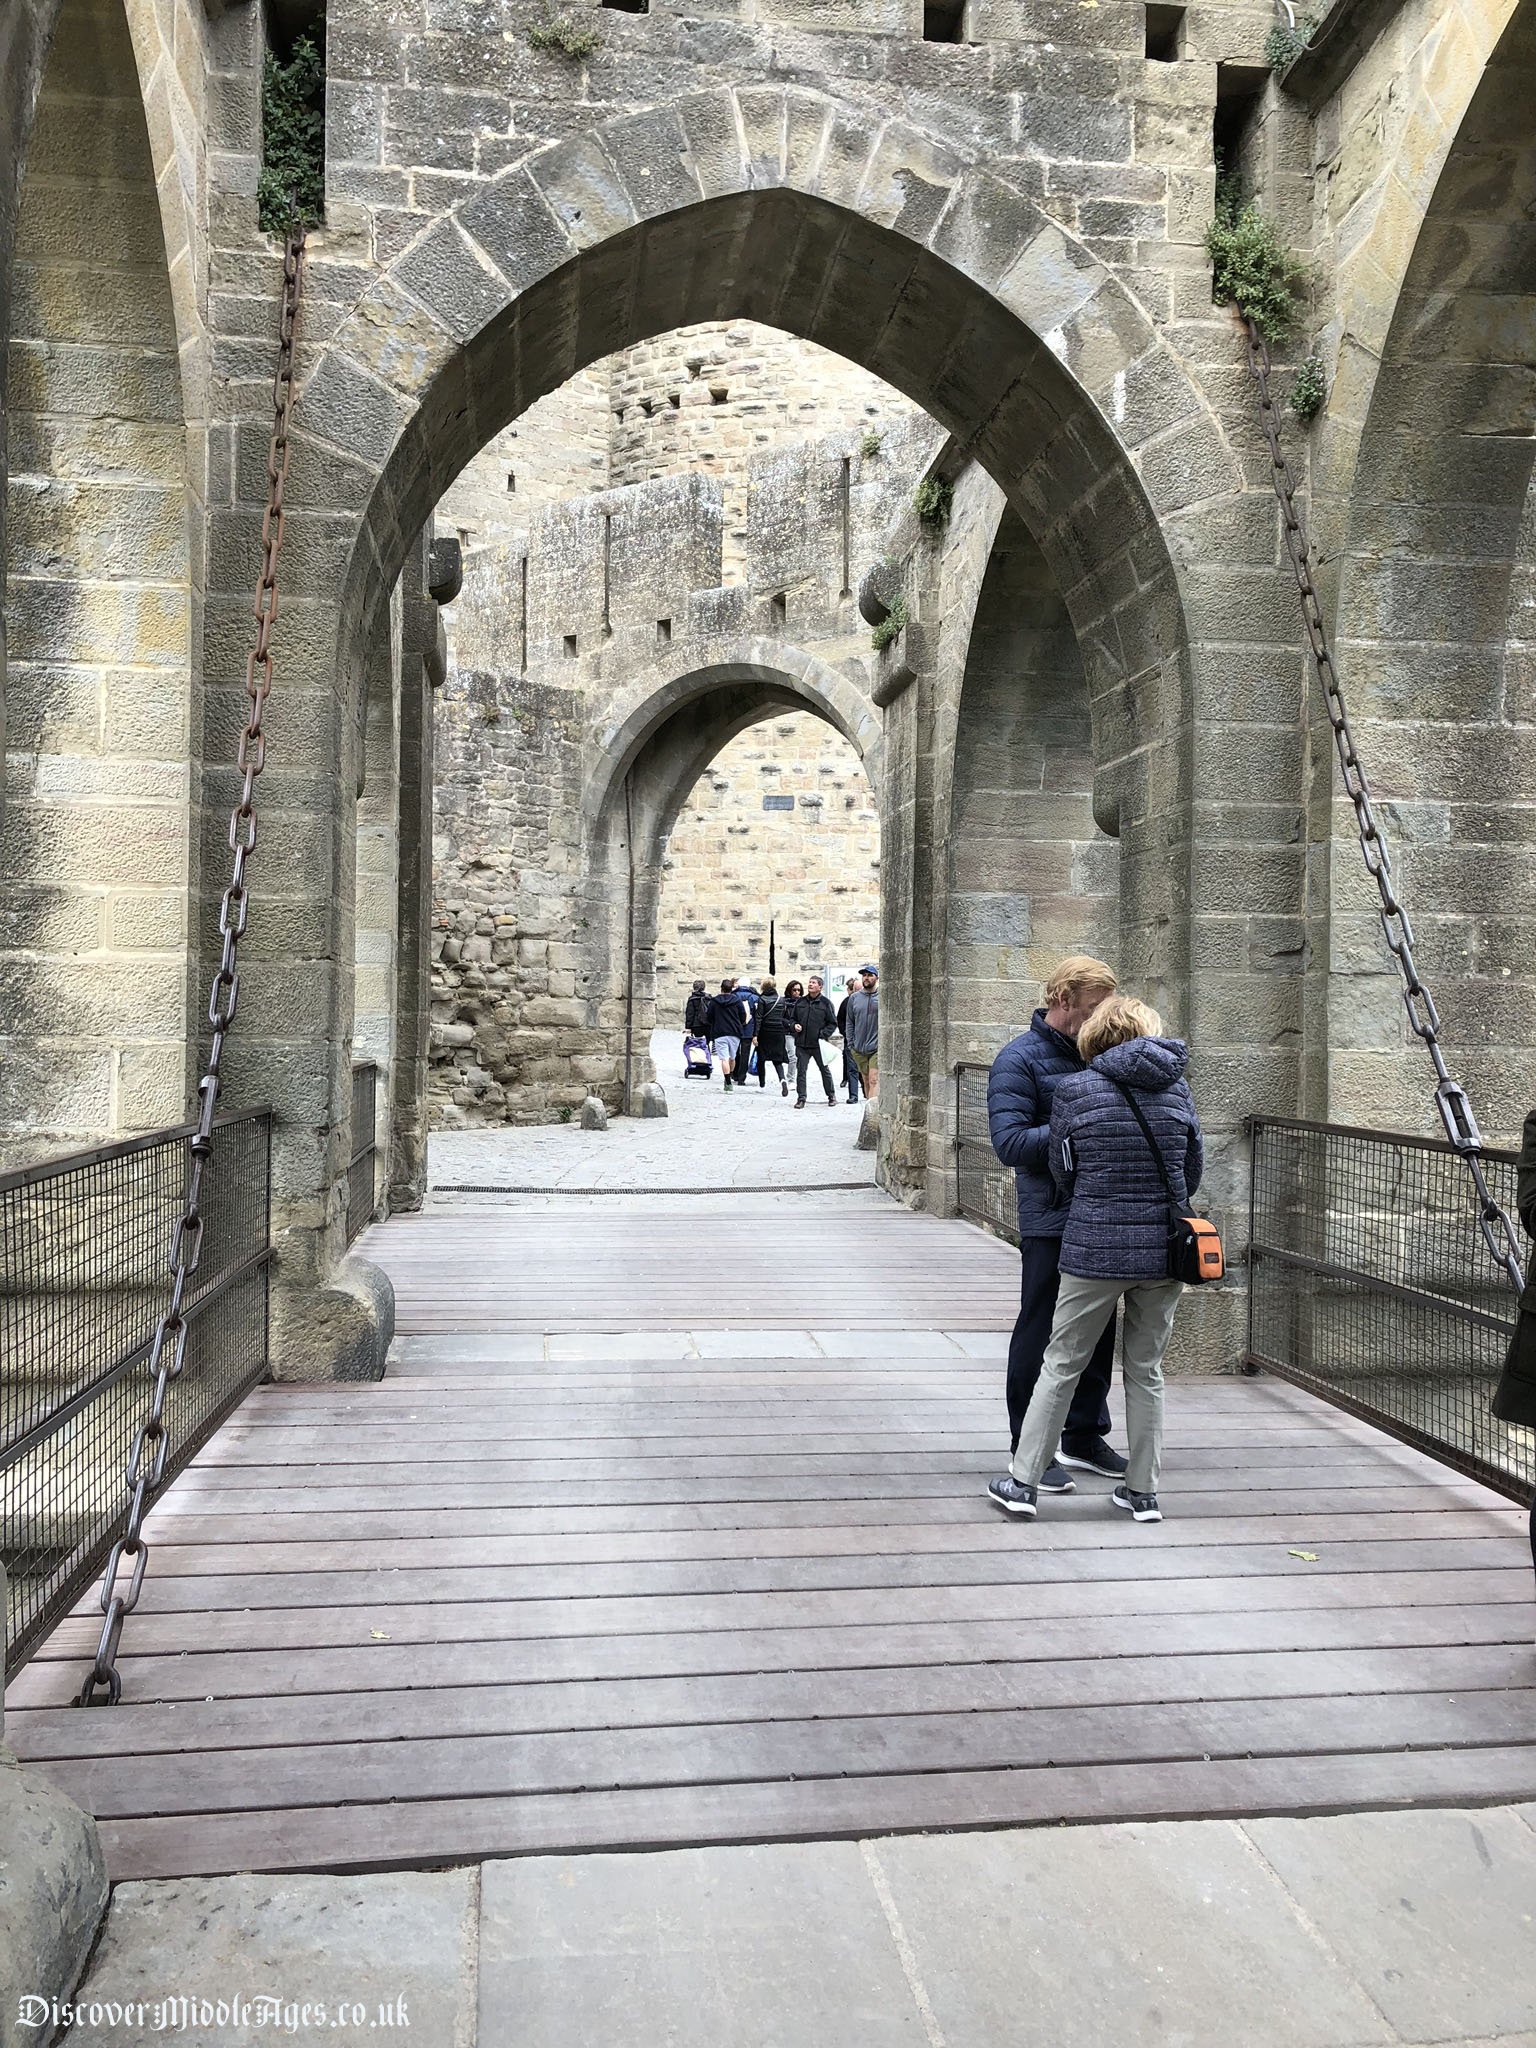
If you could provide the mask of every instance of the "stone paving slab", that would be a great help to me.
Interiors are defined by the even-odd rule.
[[[101,1939],[74,2002],[87,2013],[63,2036],[68,2048],[146,2048],[175,2039],[202,2048],[270,2048],[273,2041],[325,2041],[339,2048],[391,2039],[414,2048],[472,2048],[480,1878],[473,1868],[447,1872],[270,1878],[246,1875],[117,1885]]]
[[[1459,1812],[1432,1811],[1338,1816],[1324,1825],[1276,1818],[1247,1823],[1247,1833],[1309,1920],[1328,1929],[1333,1947],[1405,2040],[1438,2042],[1451,2036],[1498,2036],[1530,2025],[1536,2009],[1536,1830],[1516,1811]]]
[[[857,1148],[862,1109],[840,1095],[834,1112],[816,1099],[802,1112],[774,1084],[724,1091],[718,1072],[713,1082],[682,1081],[682,1033],[662,1031],[653,1035],[652,1056],[669,1104],[666,1119],[612,1116],[605,1132],[586,1132],[576,1123],[433,1132],[429,1144],[429,1182],[433,1191],[464,1185],[593,1192],[633,1186],[709,1190],[874,1185],[874,1154]]]
[[[808,2048],[813,2044],[878,2040],[892,2048],[931,2048],[856,1843],[690,1850],[663,1854],[537,1858],[484,1865],[479,2008],[481,2042],[541,2048],[607,2041],[659,2048]]]
[[[258,2048],[275,2039],[349,2044],[391,2038],[425,2048],[563,2048],[594,2041],[644,2048],[803,2048],[873,2038],[897,2048],[979,2048],[992,2042],[1094,2048],[1113,2043],[1218,2048],[1536,2048],[1536,1806],[1235,1822],[1144,1823],[498,1861],[455,1872],[335,1877],[233,1878],[121,1884],[78,2002],[269,1998],[265,2024],[212,2020],[174,2031],[155,2019],[76,2024],[68,2048],[139,2048],[177,2037],[207,2048]],[[340,2001],[361,2005],[363,2018],[334,2023]],[[327,2006],[325,2021],[297,2018],[305,2003]]]

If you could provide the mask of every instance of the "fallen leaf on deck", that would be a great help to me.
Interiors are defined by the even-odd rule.
[[[1297,1549],[1289,1549],[1287,1555],[1305,1562],[1318,1562],[1318,1553]]]

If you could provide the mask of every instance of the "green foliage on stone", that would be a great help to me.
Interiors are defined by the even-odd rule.
[[[898,596],[884,620],[872,630],[871,645],[877,652],[882,651],[895,640],[910,622],[909,610],[904,596]]]
[[[1319,26],[1319,17],[1310,14],[1297,17],[1295,24],[1278,25],[1270,31],[1265,41],[1264,52],[1266,61],[1277,73],[1287,70],[1310,44]]]
[[[920,523],[938,529],[945,527],[951,515],[953,502],[953,484],[946,478],[931,475],[920,484],[914,496],[914,508]]]
[[[595,28],[579,25],[563,14],[556,16],[545,15],[544,20],[531,25],[527,31],[527,42],[538,52],[561,54],[578,60],[591,56],[601,45],[602,38]]]
[[[312,36],[299,37],[286,64],[269,50],[264,63],[262,93],[263,164],[258,183],[258,220],[263,231],[284,236],[295,217],[312,226],[324,219],[325,75],[323,55]]]
[[[1326,375],[1321,361],[1314,353],[1300,363],[1295,372],[1289,397],[1290,408],[1302,421],[1311,422],[1321,410],[1327,398]]]
[[[1213,265],[1213,299],[1219,303],[1231,303],[1243,318],[1252,320],[1268,343],[1281,345],[1296,326],[1307,278],[1301,264],[1283,244],[1276,229],[1232,177],[1218,176],[1216,214],[1207,231],[1206,246]]]
[[[860,454],[866,458],[874,458],[880,454],[883,443],[883,435],[875,428],[866,428],[861,436],[860,445]]]

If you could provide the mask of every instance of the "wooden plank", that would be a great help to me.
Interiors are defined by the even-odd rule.
[[[1065,1582],[1084,1588],[1128,1575],[1154,1581],[1199,1575],[1210,1581],[1286,1574],[1293,1577],[1415,1574],[1526,1569],[1515,1541],[1496,1539],[1331,1545],[1315,1564],[1269,1545],[1234,1548],[1214,1554],[1178,1549],[1159,1550],[1129,1561],[1120,1551],[1035,1551],[1019,1544],[990,1552],[931,1552],[868,1556],[612,1561],[596,1573],[586,1565],[411,1566],[369,1562],[348,1570],[171,1575],[162,1571],[146,1580],[138,1611],[162,1613],[264,1607],[490,1600],[566,1600],[580,1597],[731,1592]],[[99,1613],[94,1591],[82,1597],[77,1613]]]
[[[476,1534],[531,1538],[543,1535],[681,1533],[712,1528],[759,1531],[815,1526],[824,1530],[891,1524],[895,1508],[891,1499],[613,1507],[601,1502],[573,1499],[553,1508],[373,1510],[335,1513],[283,1512],[253,1518],[186,1509],[165,1515],[152,1532],[161,1540],[187,1544],[328,1540],[382,1540],[415,1536],[428,1540]],[[1522,1513],[1513,1506],[1354,1514],[1333,1500],[1327,1512],[1252,1514],[1243,1512],[1244,1495],[1204,1495],[1188,1515],[1169,1516],[1154,1538],[1097,1496],[1082,1495],[1051,1501],[1049,1515],[1024,1530],[1012,1522],[1016,1541],[1090,1541],[1097,1545],[1162,1542],[1210,1545],[1267,1540],[1310,1547],[1341,1537],[1486,1535],[1515,1530]],[[904,1500],[900,1504],[900,1528],[949,1523],[972,1529],[980,1512],[1004,1520],[978,1490],[976,1497]],[[1081,1524],[1091,1517],[1093,1532],[1085,1539]]]
[[[1493,1749],[1037,1769],[747,1785],[689,1787],[350,1807],[345,1809],[110,1822],[102,1829],[109,1873],[115,1881],[141,1876],[238,1871],[390,1869],[558,1850],[643,1849],[737,1841],[832,1839],[882,1833],[1114,1820],[1300,1814],[1355,1808],[1503,1803],[1536,1797],[1536,1750],[1527,1744]]]
[[[366,1726],[376,1740],[800,1719],[813,1715],[965,1714],[998,1709],[1347,1696],[1368,1713],[1366,1696],[1425,1691],[1517,1690],[1531,1682],[1532,1662],[1527,1644],[1101,1658],[1070,1661],[616,1679],[599,1688],[580,1683],[442,1686],[368,1695]],[[7,1709],[7,1739],[24,1760],[254,1749],[356,1741],[360,1719],[355,1694],[309,1694],[296,1715],[285,1698],[187,1701],[175,1707],[122,1705],[109,1717],[63,1708]]]
[[[1536,1689],[1471,1694],[1408,1694],[1376,1699],[1369,1717],[1350,1698],[1004,1710],[956,1715],[911,1714],[504,1736],[446,1737],[142,1758],[80,1760],[43,1764],[42,1772],[98,1820],[303,1807],[333,1808],[389,1799],[404,1811],[419,1801],[770,1781],[884,1777],[914,1772],[1019,1770],[1274,1756],[1290,1757],[1435,1748],[1450,1750],[1505,1747],[1525,1740],[1536,1714]]]
[[[366,1643],[347,1647],[145,1656],[126,1648],[120,1664],[129,1701],[295,1696],[307,1692],[370,1691],[471,1683],[513,1684],[579,1680],[601,1686],[620,1678],[718,1672],[858,1668],[927,1663],[954,1664],[1291,1649],[1366,1648],[1529,1642],[1529,1617],[1517,1601],[1484,1605],[1390,1606],[1316,1611],[1122,1617],[1109,1638],[1097,1617],[1040,1621],[1022,1632],[1015,1622],[945,1622],[866,1629],[781,1628],[756,1631],[564,1638],[509,1642]],[[49,1644],[14,1682],[18,1705],[64,1705],[73,1697],[85,1672],[83,1659],[52,1656]]]
[[[186,1653],[327,1647],[373,1641],[377,1630],[396,1643],[536,1641],[659,1634],[838,1629],[860,1631],[948,1622],[1020,1623],[1081,1616],[1085,1604],[1077,1583],[1061,1582],[670,1595],[403,1603],[181,1612],[137,1611],[134,1655],[179,1657]],[[1093,1619],[1108,1628],[1126,1617],[1358,1609],[1384,1605],[1530,1603],[1529,1573],[1512,1562],[1507,1570],[1227,1579],[1129,1577],[1095,1585]],[[87,1615],[65,1619],[50,1642],[49,1656],[86,1657],[100,1636],[100,1622]]]

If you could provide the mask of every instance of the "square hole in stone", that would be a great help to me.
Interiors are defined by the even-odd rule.
[[[656,624],[656,641],[661,644],[670,643],[672,636],[672,623],[669,617],[658,620]]]
[[[775,623],[784,623],[787,617],[787,594],[781,591],[774,594],[770,601],[770,612]]]
[[[569,634],[563,637],[563,651],[566,658],[576,659],[578,648],[577,635]]]
[[[923,39],[931,41],[957,44],[965,41],[965,0],[925,0],[923,11]]]
[[[600,0],[600,4],[605,8],[637,14],[646,14],[649,10],[649,0]]]
[[[722,405],[726,403],[728,398],[728,388],[723,386],[711,386],[710,391],[711,404]]]
[[[1180,39],[1185,16],[1185,7],[1165,4],[1147,4],[1145,8],[1145,55],[1150,61],[1173,62],[1178,60]]]

